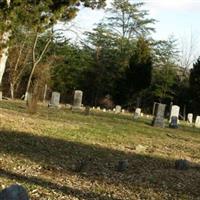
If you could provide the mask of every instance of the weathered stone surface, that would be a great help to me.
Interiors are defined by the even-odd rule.
[[[200,116],[197,116],[195,122],[195,126],[196,128],[200,128]]]
[[[58,107],[60,103],[60,93],[58,92],[52,92],[52,95],[50,103],[51,106],[55,106]]]
[[[180,170],[185,170],[189,169],[189,162],[187,160],[179,159],[180,160],[176,160],[175,163],[175,169]]]
[[[134,113],[134,119],[138,119],[141,115],[141,108],[136,108],[136,109]]]
[[[28,194],[26,190],[22,186],[18,185],[11,185],[10,187],[6,188],[0,192],[0,200],[29,200]]]
[[[117,171],[122,172],[126,170],[127,170],[129,165],[128,160],[120,160],[117,165],[116,168]]]
[[[118,104],[115,108],[115,112],[116,114],[121,113],[121,106],[119,105]]]
[[[192,113],[188,113],[187,118],[188,123],[192,124],[193,122],[193,114]]]
[[[167,106],[164,104],[157,104],[156,110],[156,114],[153,120],[152,125],[156,127],[163,127],[165,126],[164,121],[165,107]]]
[[[73,108],[80,108],[82,104],[82,102],[83,92],[80,90],[76,90],[74,94]]]

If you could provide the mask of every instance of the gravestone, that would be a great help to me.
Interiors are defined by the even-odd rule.
[[[126,170],[127,170],[129,165],[128,160],[120,160],[117,165],[116,168],[116,169],[118,172],[122,172]]]
[[[178,128],[178,118],[176,116],[172,116],[171,119],[170,126],[169,124],[170,128]]]
[[[200,128],[200,116],[197,116],[195,122],[195,126],[196,128]]]
[[[185,160],[182,159],[178,159],[180,160],[176,160],[175,163],[175,169],[180,170],[185,170],[189,169],[189,162],[188,161],[184,159]]]
[[[18,185],[11,185],[10,187],[6,188],[0,192],[0,200],[29,200],[28,194],[26,190],[22,186]]]
[[[115,114],[117,114],[121,113],[121,106],[119,105],[118,104],[115,108]]]
[[[52,94],[50,104],[52,106],[58,107],[60,102],[60,93],[58,92],[52,92]]]
[[[136,108],[136,109],[134,113],[134,119],[138,119],[141,115],[141,108]]]
[[[156,109],[154,110],[156,110],[156,114],[153,120],[152,125],[155,127],[164,127],[164,119],[165,109],[166,105],[164,104],[160,104],[160,103],[156,105]]]
[[[193,114],[192,113],[188,113],[187,117],[187,121],[191,124],[193,123]]]
[[[2,95],[3,97],[2,92],[2,91],[0,91],[0,102],[3,98]]]
[[[180,107],[176,105],[174,105],[171,107],[170,118],[169,122],[171,123],[172,117],[177,117],[178,120],[179,116]]]
[[[83,92],[80,90],[75,90],[74,97],[73,105],[73,109],[77,109],[81,108],[82,102]]]

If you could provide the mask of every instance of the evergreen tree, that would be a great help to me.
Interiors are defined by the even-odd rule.
[[[193,68],[191,70],[189,81],[190,86],[189,86],[192,98],[192,102],[193,112],[196,114],[200,114],[200,56],[197,61],[193,64]]]

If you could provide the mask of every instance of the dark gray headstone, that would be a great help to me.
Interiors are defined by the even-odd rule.
[[[18,185],[11,185],[10,187],[6,188],[0,192],[0,200],[29,200],[28,194],[26,190],[22,186]]]
[[[170,128],[178,128],[178,117],[176,116],[172,116],[171,119],[170,126],[169,124]]]
[[[128,169],[128,164],[129,166],[128,160],[120,160],[117,165],[116,168],[117,171],[122,172]]]
[[[189,169],[189,162],[187,160],[179,159],[180,160],[176,160],[175,163],[175,169],[180,170],[185,170]]]
[[[156,113],[156,114],[153,120],[152,125],[156,127],[164,127],[165,123],[164,125],[164,119],[165,109],[166,105],[164,104],[157,104]]]

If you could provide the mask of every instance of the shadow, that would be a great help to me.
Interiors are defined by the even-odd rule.
[[[99,194],[93,192],[83,191],[66,186],[64,186],[54,183],[50,182],[40,178],[28,176],[26,176],[15,173],[1,169],[0,170],[0,175],[1,177],[5,177],[10,179],[14,179],[17,181],[25,182],[29,184],[34,184],[40,186],[44,188],[51,189],[56,191],[61,192],[67,195],[71,195],[77,198],[81,198],[94,199],[94,198],[104,200],[120,200],[116,198],[111,198],[106,195],[103,196]]]
[[[52,170],[55,174],[57,171],[64,174],[77,175],[92,182],[97,181],[101,184],[108,185],[112,184],[117,187],[123,188],[123,190],[135,191],[135,188],[150,188],[159,193],[166,192],[172,194],[188,195],[192,198],[198,197],[200,192],[199,183],[200,185],[200,171],[196,169],[191,169],[187,171],[178,171],[174,169],[174,160],[134,153],[130,148],[127,152],[107,148],[96,145],[83,144],[76,142],[41,136],[33,135],[29,133],[21,132],[13,132],[4,130],[0,130],[0,152],[12,155],[19,155],[37,163],[41,165],[43,171]],[[2,169],[0,173],[5,176],[9,177],[13,177],[18,180],[30,182],[51,189],[58,189],[67,194],[72,194],[75,196],[81,197],[82,191],[69,188],[65,186],[61,187],[53,183],[42,180],[38,178],[31,177],[27,177],[23,175],[18,175],[12,172],[9,172]],[[115,171],[115,166],[119,160],[125,160],[126,158],[129,162],[129,169],[122,173]],[[85,165],[83,170],[79,172],[75,172],[72,166],[79,161],[85,161]],[[87,200],[91,196],[99,195],[89,191]],[[109,197],[103,196],[96,199],[109,199]]]

